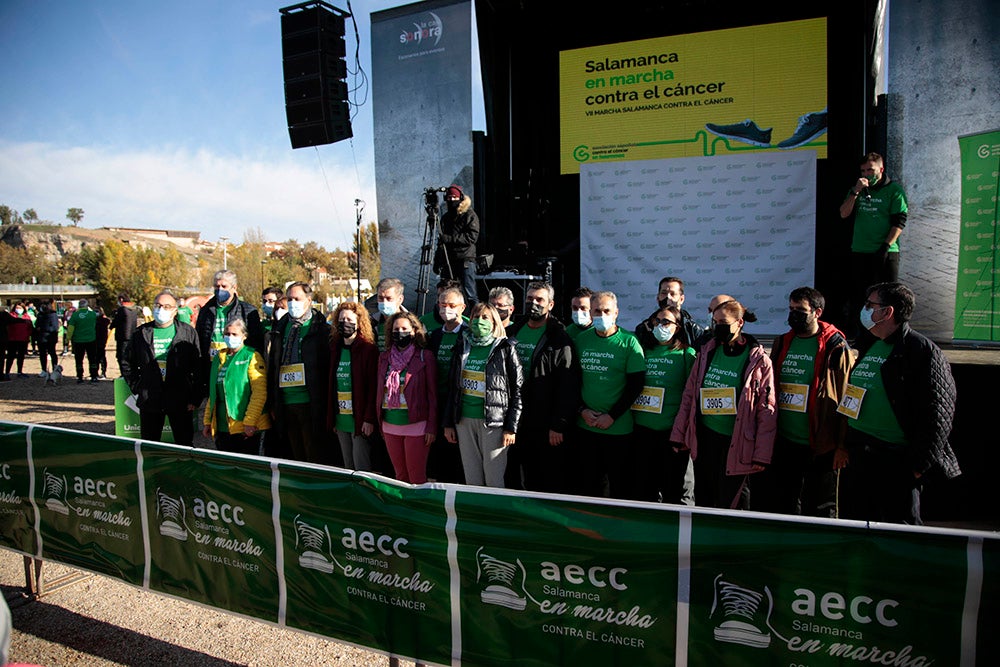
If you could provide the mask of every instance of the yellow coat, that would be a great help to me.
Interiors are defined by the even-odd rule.
[[[267,381],[266,366],[260,352],[254,351],[252,363],[247,364],[247,381],[250,386],[251,394],[243,420],[232,419],[227,414],[228,432],[232,434],[243,432],[245,425],[253,426],[260,430],[265,430],[271,428],[271,422],[268,413],[263,410],[267,397]],[[211,426],[213,438],[216,433],[216,401],[208,399],[204,415],[204,424]],[[210,377],[213,383],[219,366],[224,362],[228,351],[223,348],[213,361]]]

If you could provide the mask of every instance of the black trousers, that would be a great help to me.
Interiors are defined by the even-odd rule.
[[[730,509],[735,504],[736,509],[750,509],[749,475],[733,476],[726,475],[726,464],[731,441],[731,436],[718,433],[699,424],[697,428],[698,447],[697,456],[694,462],[695,482],[695,500],[697,506]]]
[[[97,344],[95,340],[87,343],[72,343],[72,348],[75,359],[76,369],[76,375],[78,379],[83,379],[84,373],[83,361],[85,356],[88,362],[90,377],[95,380],[98,376]]]
[[[842,517],[859,520],[922,525],[920,511],[921,481],[915,477],[905,458],[905,446],[893,445],[851,428],[848,432],[847,440],[850,462],[843,472]]]
[[[193,412],[185,409],[174,411],[162,412],[158,410],[140,409],[140,435],[142,439],[157,442],[162,441],[162,435],[165,419],[169,417],[173,435],[174,443],[183,446],[193,446],[194,425],[193,424]]]

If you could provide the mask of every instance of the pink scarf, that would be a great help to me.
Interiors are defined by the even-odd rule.
[[[412,344],[400,351],[394,344],[389,350],[389,371],[386,378],[387,400],[387,404],[389,408],[400,408],[400,372],[406,369],[416,350],[416,346]]]

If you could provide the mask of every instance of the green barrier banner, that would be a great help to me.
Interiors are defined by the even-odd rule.
[[[458,563],[461,574],[461,652],[464,665],[526,665],[587,664],[668,665],[674,662],[678,583],[677,562],[678,515],[674,512],[643,508],[487,494],[458,492],[454,505],[457,517]]]
[[[414,487],[374,476],[323,467],[0,421],[0,547],[112,576],[142,588],[431,664],[494,667],[566,665],[809,665],[971,666],[1000,663],[1000,535],[767,515],[438,485]]]
[[[327,469],[312,469],[281,465],[280,485],[284,567],[287,595],[286,625],[405,656],[420,656],[424,661],[450,663],[450,596],[443,491],[429,488],[410,489]]]
[[[27,427],[22,425],[14,425],[0,429],[0,490],[0,545],[29,554],[37,554],[37,543],[35,537],[35,513],[31,501],[32,470],[28,458]]]
[[[277,623],[278,572],[275,562],[276,546],[272,510],[272,470],[264,460],[228,456],[211,451],[144,444],[142,449],[151,560],[149,583],[151,589]]]
[[[34,499],[40,514],[40,531],[43,557],[120,578],[129,583],[141,585],[143,580],[144,553],[137,460],[131,443],[91,433],[75,433],[69,438],[67,431],[33,428],[30,437],[36,482]]]
[[[933,535],[921,536],[919,548],[915,548],[913,536],[893,533],[867,534],[850,529],[779,522],[736,522],[730,517],[699,515],[692,521],[689,661],[696,665],[840,665],[853,663],[899,665],[959,665],[966,576],[966,539]]]
[[[961,161],[961,220],[954,332],[954,339],[982,341],[1000,341],[1000,270],[996,260],[1000,242],[1000,216],[998,212],[998,193],[1000,189],[1000,130],[985,132],[959,137]]]

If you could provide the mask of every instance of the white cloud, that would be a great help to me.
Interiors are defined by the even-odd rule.
[[[206,150],[170,149],[117,152],[99,148],[63,147],[40,143],[0,143],[0,202],[19,210],[34,208],[41,218],[65,222],[65,212],[70,206],[85,209],[85,227],[124,226],[200,231],[204,239],[213,240],[222,235],[241,240],[244,230],[260,227],[270,240],[314,241],[329,248],[346,247],[355,229],[354,200],[357,196],[370,203],[362,220],[366,223],[375,219],[375,199],[370,155],[359,166],[339,164],[324,155],[321,147],[322,170],[315,150],[305,149],[276,159],[225,157]],[[358,185],[358,172],[369,181]]]

